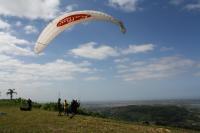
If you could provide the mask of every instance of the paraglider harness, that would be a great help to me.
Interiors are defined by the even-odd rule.
[[[72,118],[77,114],[78,110],[78,109],[80,106],[80,102],[79,102],[76,100],[72,100],[70,107],[69,107],[67,112],[72,114],[73,115],[69,118]]]

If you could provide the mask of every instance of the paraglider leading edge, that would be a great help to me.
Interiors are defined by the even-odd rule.
[[[77,11],[66,13],[56,18],[46,26],[39,36],[37,40],[36,44],[34,48],[34,52],[37,54],[41,53],[55,37],[65,30],[77,24],[85,22],[94,20],[105,21],[110,22],[119,26],[122,33],[126,33],[126,29],[122,21],[121,21],[117,19],[112,16],[102,12],[89,10],[84,10],[86,11]]]

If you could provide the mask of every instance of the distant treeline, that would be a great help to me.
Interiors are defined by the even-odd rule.
[[[16,99],[11,99],[13,100],[5,99],[0,99],[0,106],[8,106],[6,107],[13,106],[19,107],[22,106],[26,106],[27,104],[27,100],[26,99],[18,98]],[[36,102],[34,102],[32,103],[34,108],[41,108],[42,106],[43,105]]]
[[[198,109],[192,109],[184,107],[172,105],[131,105],[129,106],[107,108],[109,107],[103,108],[94,108],[90,111],[96,112],[107,118],[112,118],[125,121],[136,122],[140,122],[148,124],[152,124],[159,125],[177,127],[186,128],[200,130],[200,110]]]
[[[5,99],[1,99],[0,102],[0,106],[8,106],[6,107],[11,106],[17,106],[15,107],[27,106],[27,100],[25,99],[20,98],[11,100]],[[56,111],[58,110],[57,105],[57,103],[52,103],[54,102],[48,103],[41,103],[33,102],[32,105],[33,108],[44,109],[42,110],[52,111]]]

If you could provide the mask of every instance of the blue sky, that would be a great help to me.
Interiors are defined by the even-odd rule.
[[[15,88],[18,93],[17,97],[31,98],[40,101],[52,101],[57,99],[59,95],[63,98],[70,99],[77,98],[83,101],[127,100],[159,99],[182,98],[200,98],[200,56],[199,52],[200,48],[200,30],[199,26],[200,22],[200,0],[156,0],[152,1],[144,0],[107,0],[103,1],[91,0],[70,0],[66,1],[58,0],[16,0],[14,1],[8,0],[0,2],[0,78],[1,98],[7,98],[5,93],[8,88]],[[40,33],[51,20],[64,12],[76,11],[74,10],[98,10],[109,14],[123,21],[127,29],[127,34],[122,34],[116,25],[104,22],[91,22],[77,25],[63,32],[51,42],[41,55],[36,55],[33,50],[36,40]]]

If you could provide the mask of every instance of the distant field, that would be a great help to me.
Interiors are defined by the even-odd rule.
[[[56,133],[60,133],[64,132],[71,133],[99,133],[97,132],[104,133],[197,133],[197,131],[194,131],[182,129],[169,128],[165,127],[149,126],[145,126],[137,124],[131,123],[126,123],[118,121],[107,119],[98,118],[87,116],[81,116],[79,115],[71,119],[65,116],[58,117],[56,112],[45,111],[43,110],[37,109],[33,109],[33,111],[29,112],[23,112],[18,109],[20,108],[14,107],[8,107],[0,106],[0,112],[4,112],[8,114],[5,115],[0,117],[0,133],[47,133],[51,132]]]
[[[198,108],[194,108],[178,106],[170,105],[128,105],[130,106],[114,107],[94,108],[89,109],[93,112],[97,112],[106,118],[113,118],[113,119],[126,121],[133,122],[148,122],[152,124],[160,125],[165,126],[176,127],[188,129],[196,130],[200,131],[200,109]]]

